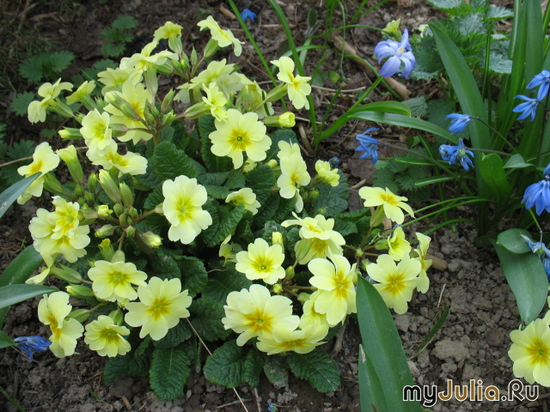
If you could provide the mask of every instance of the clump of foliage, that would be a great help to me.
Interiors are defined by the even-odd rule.
[[[122,16],[113,21],[110,27],[103,30],[101,34],[102,37],[105,42],[101,49],[102,53],[105,57],[118,57],[123,54],[127,44],[135,37],[128,31],[138,26],[136,20],[130,16]]]

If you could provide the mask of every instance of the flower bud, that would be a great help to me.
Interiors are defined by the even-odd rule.
[[[174,89],[171,89],[166,95],[163,100],[161,104],[161,109],[159,110],[163,113],[166,113],[170,108],[173,102],[176,92]]]
[[[285,83],[281,83],[269,92],[266,97],[265,100],[269,102],[276,101],[281,99],[285,96],[287,95],[287,84]]]
[[[110,239],[103,239],[98,246],[98,247],[103,258],[105,260],[110,262],[114,254],[114,250],[111,244],[111,243]]]
[[[57,178],[52,174],[51,173],[47,173],[42,176],[44,180],[44,188],[50,192],[54,194],[59,194],[63,193],[63,188],[61,184]]]
[[[208,42],[204,49],[204,54],[203,58],[206,59],[214,55],[218,49],[219,47],[218,42],[212,38],[208,41]],[[191,65],[196,66],[198,61],[198,57],[195,49],[193,48],[191,55]]]
[[[303,304],[307,302],[310,299],[311,295],[311,294],[303,292],[298,295],[298,301],[302,303]]]
[[[70,283],[82,283],[82,277],[79,272],[67,266],[59,264],[59,267],[55,266],[51,267],[51,271],[50,272],[60,279],[66,281]]]
[[[105,95],[105,100],[123,113],[124,116],[132,120],[137,121],[141,121],[143,120],[139,114],[132,105],[128,102],[117,92],[110,92]]]
[[[385,216],[384,211],[382,205],[379,206],[378,205],[374,212],[371,216],[370,221],[370,226],[371,228],[379,226],[382,222]]]
[[[263,119],[264,124],[269,127],[284,127],[289,128],[295,126],[295,117],[294,113],[290,112],[286,112],[278,116],[269,116]]]
[[[112,319],[115,324],[120,326],[121,325],[123,324],[123,320],[124,316],[123,312],[119,309],[110,312],[108,316]]]
[[[94,223],[95,221],[99,216],[97,212],[93,209],[90,208],[86,206],[85,206],[80,209],[80,224],[84,225],[88,225]]]
[[[59,136],[63,139],[78,139],[82,138],[82,136],[80,132],[80,129],[76,128],[72,128],[64,127],[63,129],[58,132]]]
[[[120,191],[122,199],[123,202],[125,206],[129,208],[132,207],[133,203],[133,194],[131,190],[127,184],[125,183],[120,183],[119,186]]]
[[[283,291],[283,286],[280,284],[277,283],[273,285],[272,289],[272,293],[277,294],[281,294]]]
[[[286,276],[285,274],[285,279],[293,279],[295,275],[295,270],[293,266],[291,266],[285,269]]]
[[[127,233],[128,237],[134,237],[136,232],[136,229],[132,226],[127,226],[129,227],[125,228],[125,232]]]
[[[97,208],[97,215],[103,218],[108,217],[114,212],[107,206],[109,205],[98,205]]]
[[[111,130],[112,134],[112,137],[118,138],[119,137],[125,135],[128,131],[129,130],[127,126],[123,124],[117,123],[111,123],[109,126]]]
[[[122,196],[118,187],[114,180],[106,170],[103,169],[99,171],[99,182],[102,188],[108,196],[113,202],[118,203],[122,201]]]
[[[80,188],[84,182],[84,175],[82,167],[78,157],[76,149],[74,145],[70,145],[69,147],[62,149],[57,150],[58,155],[68,167],[71,176],[77,184]]]
[[[120,217],[125,211],[125,210],[122,204],[118,203],[116,203],[113,207],[113,209],[116,215]]]
[[[118,250],[116,251],[115,251],[110,261],[111,261],[111,263],[121,262],[125,262],[125,255],[123,251]]]
[[[109,236],[111,236],[114,232],[116,228],[115,226],[108,224],[107,224],[96,230],[95,235],[95,236],[99,238],[103,238]]]
[[[85,299],[94,297],[94,293],[92,289],[86,286],[82,285],[74,285],[73,284],[66,286],[66,290],[72,297],[79,299]]]
[[[98,176],[96,173],[93,173],[89,175],[88,180],[88,189],[91,193],[95,193],[96,192],[99,181]]]
[[[273,245],[278,244],[282,246],[284,249],[284,242],[282,233],[278,232],[272,232],[272,243]]]
[[[150,247],[154,248],[158,247],[162,245],[162,238],[158,235],[150,231],[149,231],[145,233],[141,233],[140,236],[143,240],[145,244]]]

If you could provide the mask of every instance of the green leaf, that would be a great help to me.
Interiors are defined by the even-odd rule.
[[[415,185],[420,187],[423,186],[450,181],[455,181],[455,178],[452,176],[439,176],[437,177],[432,177],[418,180],[415,184]]]
[[[0,349],[12,346],[16,346],[16,343],[12,341],[12,340],[8,335],[1,331],[0,332]]]
[[[411,115],[415,117],[425,117],[427,112],[428,107],[425,96],[421,96],[419,97],[413,98],[403,101],[410,109]]]
[[[249,384],[251,388],[258,388],[260,381],[260,376],[262,369],[263,362],[262,361],[262,357],[258,350],[252,349],[248,353],[245,360],[245,367],[244,371],[245,381]]]
[[[348,187],[347,183],[342,183],[335,187],[328,185],[318,185],[317,188],[319,194],[313,205],[314,210],[319,211],[324,211],[327,215],[331,215],[344,212],[348,206]]]
[[[288,386],[288,366],[286,362],[285,358],[278,356],[268,356],[265,361],[263,366],[263,370],[266,376],[271,383],[278,389]]]
[[[112,22],[111,26],[120,30],[131,29],[137,27],[137,22],[133,17],[129,16],[121,16]]]
[[[207,169],[212,172],[223,172],[234,169],[232,168],[232,159],[226,156],[222,157],[214,155],[211,150],[212,142],[209,137],[210,134],[216,130],[215,125],[215,120],[213,116],[208,115],[200,119],[199,124],[199,131],[201,138],[201,155],[205,164]]]
[[[491,52],[490,55],[489,70],[496,74],[511,74],[512,70],[512,61],[505,56],[499,53]]]
[[[407,117],[411,117],[412,113],[411,108],[406,102],[388,101],[380,101],[378,102],[373,102],[362,105],[358,107],[358,111],[365,111],[386,113],[390,113],[402,115]]]
[[[384,397],[384,391],[371,357],[364,351],[364,346],[360,344],[359,346],[358,367],[360,398],[360,403],[362,407],[362,411],[374,411],[374,407],[378,410],[389,410]]]
[[[518,153],[511,156],[505,164],[504,168],[514,169],[512,168],[524,168],[534,166],[536,166],[531,163],[526,163],[523,157]]]
[[[40,254],[35,250],[34,246],[31,245],[26,248],[9,264],[0,277],[0,286],[4,286],[16,284],[24,283],[37,268],[42,264],[43,260]]]
[[[165,337],[158,341],[153,342],[155,348],[166,349],[175,347],[179,345],[191,337],[193,333],[186,319],[180,319],[179,323],[174,327],[169,329]]]
[[[491,153],[487,154],[483,154],[479,163],[479,172],[489,188],[497,203],[503,203],[508,201],[512,192],[512,188],[504,171],[504,165],[501,157],[495,153]]]
[[[287,358],[288,365],[294,374],[298,377],[306,380],[318,391],[324,393],[336,390],[340,384],[340,375],[337,364],[331,356],[316,347],[312,352],[305,354],[298,354],[294,352],[289,352]]]
[[[392,316],[384,301],[374,286],[360,276],[357,293],[357,309],[359,326],[366,357],[372,362],[372,367],[367,364],[367,371],[370,375],[368,380],[373,383],[372,389],[380,390],[377,383],[379,380],[387,408],[382,405],[375,405],[377,410],[400,411],[421,411],[420,403],[416,402],[406,402],[402,400],[403,387],[414,384],[395,324]]]
[[[492,6],[487,9],[486,16],[486,18],[493,20],[497,20],[506,19],[514,17],[514,11],[501,6]]]
[[[240,222],[246,211],[246,210],[242,204],[241,204],[234,207],[230,206],[223,206],[218,209],[219,219],[219,225],[215,233],[212,237],[207,244],[210,248],[218,245],[229,235],[230,235]]]
[[[208,282],[202,292],[203,297],[221,302],[225,302],[228,294],[233,291],[239,291],[245,288],[247,289],[251,286],[252,282],[247,279],[245,275],[235,270],[235,265],[229,262],[220,271],[209,277]]]
[[[176,147],[173,143],[165,141],[158,144],[155,148],[153,159],[156,168],[155,172],[160,180],[173,179],[181,175],[184,175],[190,178],[196,177],[196,170],[192,159],[184,152],[176,148]]]
[[[458,139],[452,135],[445,129],[423,120],[409,117],[398,114],[363,111],[355,113],[350,117],[374,122],[422,130],[427,132],[444,138],[454,144],[458,144]]]
[[[205,189],[207,190],[207,194],[212,197],[216,199],[221,199],[225,200],[229,194],[230,193],[229,189],[223,186],[208,185],[204,185]]]
[[[435,7],[447,11],[453,9],[458,8],[463,4],[462,0],[428,0],[428,3],[432,4]]]
[[[222,301],[215,300],[204,298],[200,298],[193,301],[189,311],[195,314],[193,317],[191,322],[201,338],[208,341],[215,341],[219,339],[225,340],[231,332],[230,330],[226,330],[221,321],[225,314]]]
[[[220,347],[216,349],[212,355],[207,358],[204,367],[204,375],[210,382],[230,388],[235,388],[246,381],[245,372],[246,349],[237,345],[235,340],[231,340],[226,342]]]
[[[0,219],[8,209],[16,200],[30,185],[41,173],[37,173],[33,175],[25,178],[16,183],[5,190],[0,194]]]
[[[0,287],[0,309],[8,307],[14,304],[19,303],[36,296],[53,292],[58,291],[58,289],[53,288],[41,285],[25,284],[17,284]]]
[[[170,401],[181,396],[190,373],[186,351],[184,348],[179,347],[167,349],[154,349],[151,366],[149,373],[151,387],[154,391],[156,396],[161,400],[166,401]]]
[[[119,379],[127,374],[128,368],[133,359],[133,353],[129,353],[123,356],[119,356],[109,359],[106,364],[104,368],[103,374],[104,380],[106,384],[110,385],[114,383]]]
[[[497,238],[497,245],[509,251],[510,252],[519,254],[526,253],[531,253],[531,250],[527,244],[525,240],[521,235],[526,236],[531,239],[531,235],[527,230],[515,228],[516,229],[510,229],[500,233]]]
[[[265,164],[258,166],[248,173],[245,176],[246,187],[251,188],[257,198],[257,201],[263,206],[269,197],[272,191],[272,187],[276,184],[275,176],[273,170],[270,166]]]
[[[172,257],[161,254],[153,256],[151,263],[155,275],[161,279],[172,279],[176,278],[181,279],[182,275],[178,264]]]
[[[195,257],[185,256],[177,261],[182,274],[181,281],[182,279],[182,290],[186,289],[189,291],[189,295],[193,297],[202,291],[208,280],[208,274],[202,261]]]
[[[511,252],[495,244],[494,246],[500,260],[507,281],[516,299],[519,311],[522,321],[528,323],[535,319],[539,315],[545,304],[548,292],[548,279],[542,263],[539,257],[534,254],[530,253],[519,254]]]
[[[36,96],[35,93],[29,92],[25,92],[19,93],[14,97],[10,106],[11,110],[18,116],[27,116],[29,104],[34,100]]]

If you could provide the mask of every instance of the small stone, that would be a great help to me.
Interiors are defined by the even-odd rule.
[[[493,347],[497,347],[501,346],[505,339],[503,333],[498,330],[492,329],[494,330],[490,330],[485,334],[485,338],[488,344]]]

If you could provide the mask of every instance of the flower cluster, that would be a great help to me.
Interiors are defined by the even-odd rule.
[[[414,55],[413,55],[409,41],[409,34],[407,29],[405,29],[400,42],[391,39],[382,41],[378,43],[374,50],[374,54],[379,60],[379,64],[383,59],[388,58],[380,71],[380,76],[385,77],[389,77],[395,74],[402,68],[400,75],[408,79],[411,73],[414,69],[416,65],[416,60]]]

